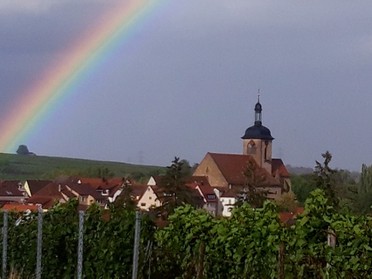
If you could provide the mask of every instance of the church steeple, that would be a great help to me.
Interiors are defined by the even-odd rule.
[[[258,100],[254,108],[255,114],[255,118],[254,125],[248,128],[242,138],[243,139],[256,139],[267,140],[271,141],[274,139],[271,135],[271,134],[270,130],[266,127],[262,125],[262,105],[260,104],[259,95],[258,96]]]
[[[243,154],[252,156],[255,159],[259,166],[265,168],[270,174],[272,171],[271,161],[272,159],[272,144],[273,138],[269,129],[262,124],[262,106],[258,94],[258,100],[254,108],[255,114],[255,118],[254,125],[246,129],[245,133],[242,138],[243,140]]]
[[[255,126],[262,126],[262,105],[260,103],[259,96],[261,95],[258,95],[258,101],[255,106],[255,123],[254,121]]]

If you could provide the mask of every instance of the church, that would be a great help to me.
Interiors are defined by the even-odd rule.
[[[290,176],[283,162],[280,158],[272,158],[272,144],[274,139],[271,134],[270,130],[262,124],[262,107],[259,98],[254,108],[254,125],[247,128],[242,138],[241,136],[243,148],[242,154],[207,153],[194,172],[193,176],[206,176],[210,185],[215,189],[221,204],[221,208],[219,213],[225,216],[229,216],[231,209],[236,201],[237,193],[248,183],[246,173],[248,165],[253,171],[254,183],[256,187],[265,191],[269,199],[278,199],[283,193],[291,191]]]

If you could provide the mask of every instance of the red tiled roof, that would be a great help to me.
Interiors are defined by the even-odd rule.
[[[207,153],[210,155],[229,184],[234,185],[243,185],[247,182],[244,173],[248,165],[248,163],[252,163],[256,168],[256,176],[263,177],[262,186],[276,186],[280,185],[280,182],[273,178],[265,169],[258,166],[254,158],[249,155],[231,154],[211,153]]]
[[[28,185],[30,190],[31,195],[35,194],[39,191],[44,187],[53,181],[45,180],[27,180]]]
[[[14,203],[7,203],[9,204],[5,204],[2,208],[2,210],[13,211],[18,212],[22,212],[28,210],[30,210],[36,212],[38,211],[38,206],[34,205],[29,205]]]
[[[76,195],[64,186],[64,187],[61,188],[61,193],[67,197],[68,199],[77,198],[78,196]]]
[[[186,179],[186,186],[187,186],[193,189],[198,189],[198,191],[200,191],[199,195],[202,195],[206,202],[217,202],[217,199],[214,190],[210,185],[207,176],[191,176]]]
[[[115,187],[120,186],[123,184],[123,179],[121,178],[101,179],[103,178],[80,178],[81,184],[89,184],[95,189],[99,189],[103,190],[115,188]]]
[[[135,184],[130,186],[132,191],[131,195],[132,194],[135,197],[142,197],[142,196],[145,192],[148,186],[146,185],[139,184]]]
[[[287,224],[292,224],[298,215],[302,214],[304,210],[305,209],[301,207],[297,207],[299,208],[296,208],[295,212],[281,212],[279,213],[279,217],[282,223]]]
[[[210,195],[215,194],[214,190],[209,184],[207,185],[198,185],[199,189],[201,190],[202,194],[206,196],[206,195]]]
[[[152,176],[152,177],[154,180],[157,186],[158,185],[162,183],[162,178],[163,180],[164,175],[160,176],[162,175],[158,175],[156,176]]]
[[[286,178],[290,176],[288,171],[286,167],[281,159],[272,159],[272,174],[274,175],[279,174],[280,177],[284,177]]]
[[[202,185],[209,185],[208,177],[206,176],[190,176],[185,178],[185,183],[188,184],[193,185],[191,184]]]
[[[30,204],[36,205],[39,204],[41,205],[43,209],[48,209],[54,206],[60,200],[58,197],[44,196],[34,195],[33,197],[29,198],[27,202]]]
[[[55,197],[59,198],[62,197],[61,192],[62,191],[66,189],[66,187],[60,184],[59,184],[52,182],[51,182],[38,191],[35,195],[40,196]]]
[[[19,190],[19,186],[21,182],[17,180],[9,180],[5,181],[2,181],[0,184],[0,196],[11,197],[19,197],[19,196],[23,197],[24,195],[24,191]]]
[[[92,188],[96,189],[103,186],[107,184],[107,181],[102,180],[102,178],[80,178],[81,184],[90,184]]]
[[[83,184],[77,183],[72,183],[68,185],[66,185],[81,196],[87,196],[89,195],[95,198],[96,199],[101,199],[102,197],[102,195],[98,192],[96,191],[94,187],[89,184],[81,183]]]

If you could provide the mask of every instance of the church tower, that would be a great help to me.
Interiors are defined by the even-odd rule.
[[[243,154],[252,156],[256,161],[260,167],[265,168],[271,175],[272,171],[272,144],[273,138],[269,129],[262,125],[262,105],[261,105],[258,96],[258,101],[256,104],[254,109],[255,113],[255,118],[254,125],[246,129],[244,136],[242,137],[243,141]]]

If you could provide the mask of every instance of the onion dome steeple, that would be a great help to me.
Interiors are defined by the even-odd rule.
[[[274,139],[271,135],[271,134],[270,130],[266,127],[262,125],[262,104],[261,106],[259,99],[259,95],[258,97],[258,101],[255,106],[254,111],[255,109],[255,119],[254,126],[249,127],[245,132],[244,137],[243,135],[242,139],[255,139],[270,140],[270,141]]]

